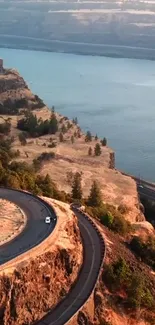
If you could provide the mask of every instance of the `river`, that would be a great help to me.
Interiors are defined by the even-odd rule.
[[[116,152],[116,167],[124,171],[149,180],[155,181],[155,61],[127,59],[120,59],[92,56],[87,56],[68,54],[5,49],[0,49],[0,57],[4,59],[4,63],[6,67],[14,67],[19,71],[27,82],[32,91],[40,96],[49,107],[55,106],[56,110],[66,116],[72,118],[77,116],[80,126],[85,130],[89,130],[101,137],[107,137],[108,143]]]

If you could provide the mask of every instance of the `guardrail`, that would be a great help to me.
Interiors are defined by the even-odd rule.
[[[81,208],[78,208],[72,204],[71,207],[73,209],[77,210],[77,212],[81,213],[92,225],[95,229],[98,234],[98,235],[100,239],[102,250],[102,255],[100,265],[99,272],[96,278],[95,284],[91,291],[92,292],[89,292],[88,296],[85,301],[84,303],[76,312],[64,325],[67,325],[76,315],[83,307],[88,301],[93,292],[101,274],[103,265],[106,257],[106,244],[103,237],[98,228],[90,216],[84,212],[79,209]]]
[[[88,300],[93,292],[97,282],[100,276],[105,259],[106,255],[106,245],[103,237],[98,228],[94,222],[89,215],[80,210],[80,208],[78,208],[73,205],[71,205],[71,208],[74,209],[85,217],[90,222],[97,232],[100,239],[101,248],[101,259],[100,264],[99,271],[96,277],[94,286],[88,294],[86,299],[85,299],[84,303],[76,312],[64,325],[71,321],[74,316],[75,318],[75,316]],[[56,218],[57,218],[56,214],[53,207],[52,207],[46,202],[42,199],[41,198],[34,195],[29,192],[24,191],[11,188],[7,187],[1,187],[0,185],[0,188],[8,190],[11,190],[24,194],[24,193],[28,195],[34,199],[41,202],[49,211],[55,214]],[[40,324],[45,324],[44,321],[41,320],[36,323],[40,322]],[[85,255],[85,252],[84,253]]]
[[[54,214],[56,218],[56,223],[57,221],[57,216],[54,208],[49,204],[38,196],[35,195],[27,191],[22,190],[18,189],[16,189],[8,187],[0,186],[0,188],[1,188],[5,190],[10,190],[10,191],[12,190],[20,193],[29,195],[31,197],[36,200],[41,202],[44,207],[46,207],[46,209],[51,213],[49,214],[53,213],[54,213]]]
[[[124,175],[132,178],[138,183],[147,185],[155,188],[155,183],[152,183],[143,179],[137,177],[133,175],[128,174],[120,170],[119,171],[120,173]]]
[[[97,275],[95,280],[95,284],[92,289],[87,296],[87,297],[84,302],[78,310],[72,315],[70,319],[68,319],[66,323],[63,324],[66,325],[72,320],[88,301],[94,290],[97,282],[101,274],[102,268],[105,260],[106,254],[106,244],[103,237],[98,228],[94,222],[89,215],[80,210],[80,208],[75,207],[74,204],[71,204],[71,208],[73,208],[78,212],[84,216],[92,225],[95,229],[100,239],[100,243],[102,248],[102,253],[98,275]],[[44,323],[44,317],[46,317],[46,314],[40,321],[36,321],[35,324],[42,325],[47,325],[46,321],[46,319]],[[65,296],[54,308],[53,310],[63,302],[66,298]],[[77,278],[72,287],[73,288],[76,284],[80,275],[82,269],[81,267],[78,278]],[[85,254],[86,254],[85,250],[84,253]],[[56,320],[54,323],[56,324]]]

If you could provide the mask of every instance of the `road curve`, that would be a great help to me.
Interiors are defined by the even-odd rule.
[[[43,318],[39,321],[34,324],[39,325],[63,325],[67,323],[72,317],[83,305],[86,301],[90,295],[96,283],[101,267],[103,260],[105,256],[105,245],[102,237],[100,233],[94,223],[84,214],[77,210],[78,209],[73,208],[74,212],[78,218],[80,230],[83,242],[84,252],[84,260],[82,268],[80,273],[76,282],[63,301],[52,310]]]
[[[73,208],[74,212],[78,218],[79,226],[83,242],[84,254],[84,259],[82,267],[76,282],[63,301],[59,304],[39,321],[35,322],[36,325],[65,325],[87,300],[95,286],[105,255],[105,243],[99,231],[91,219],[77,209]],[[22,233],[10,242],[0,247],[0,265],[21,254],[40,243],[44,238],[48,236],[53,229],[55,225],[54,223],[49,224],[45,224],[44,219],[50,213],[54,216],[54,210],[44,201],[28,193],[9,189],[4,189],[0,188],[0,197],[11,201],[19,206],[23,210],[27,217],[27,225]]]
[[[5,199],[11,201],[20,207],[23,211],[27,217],[27,223],[22,233],[21,233],[16,237],[9,242],[5,244],[0,246],[0,265],[5,263],[34,247],[43,241],[53,230],[55,226],[56,221],[51,222],[51,224],[45,224],[45,217],[50,215],[53,217],[55,216],[54,211],[51,206],[39,198],[25,192],[15,190],[0,188],[0,198]]]

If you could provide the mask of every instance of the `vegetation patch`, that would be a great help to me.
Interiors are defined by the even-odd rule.
[[[58,122],[54,113],[51,113],[51,118],[44,121],[42,118],[37,119],[36,115],[29,111],[25,111],[25,116],[21,119],[19,120],[17,124],[17,128],[23,131],[25,131],[32,137],[37,137],[48,134],[55,134],[58,130]]]
[[[147,240],[145,242],[140,238],[136,236],[134,236],[130,242],[129,246],[134,253],[144,262],[153,268],[154,271],[155,269],[155,237],[149,236]]]
[[[110,291],[115,294],[117,302],[122,303],[125,307],[133,309],[143,308],[147,308],[149,310],[153,311],[155,307],[155,303],[153,295],[151,291],[151,288],[148,284],[143,276],[140,271],[131,269],[133,268],[128,264],[124,258],[120,257],[117,260],[106,266],[104,271],[102,275],[102,279]]]

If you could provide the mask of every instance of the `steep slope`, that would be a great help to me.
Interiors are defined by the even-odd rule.
[[[127,207],[127,212],[125,218],[134,223],[144,221],[145,219],[140,207],[138,195],[135,181],[131,178],[124,175],[115,169],[115,154],[112,149],[107,146],[101,146],[101,156],[94,156],[94,151],[95,145],[100,143],[100,139],[93,137],[91,142],[86,142],[84,133],[80,128],[78,124],[55,112],[55,116],[58,122],[58,131],[54,134],[49,134],[31,138],[29,134],[26,142],[22,145],[18,135],[22,133],[17,127],[18,120],[23,118],[22,111],[24,109],[33,110],[33,114],[39,119],[46,120],[50,120],[51,112],[47,107],[39,108],[40,102],[42,102],[38,97],[33,95],[24,81],[16,71],[12,70],[6,70],[6,74],[0,75],[1,85],[1,94],[0,98],[3,106],[3,110],[6,111],[6,106],[3,104],[8,101],[15,102],[22,91],[23,95],[24,101],[19,104],[15,110],[9,103],[9,115],[1,115],[0,120],[1,123],[8,120],[11,124],[11,129],[10,134],[13,138],[12,148],[18,151],[20,155],[17,161],[25,161],[30,164],[43,153],[54,153],[52,159],[43,161],[38,173],[42,175],[49,174],[54,182],[58,185],[58,188],[69,193],[71,192],[71,186],[74,175],[77,172],[81,173],[82,179],[82,184],[84,196],[88,195],[93,179],[99,182],[102,192],[104,202],[116,206],[123,205]],[[92,151],[92,155],[88,156],[88,151],[91,146]],[[63,133],[63,142],[60,138],[60,133]],[[37,99],[34,106],[34,98],[38,98]],[[38,108],[34,109],[35,104]],[[24,104],[26,99],[26,106]],[[1,99],[5,98],[5,101]],[[11,115],[12,111],[14,115]]]
[[[44,103],[39,99],[39,97],[32,94],[26,83],[16,70],[12,69],[4,69],[3,73],[0,73],[0,114],[18,114],[19,110],[25,108],[31,108],[31,109],[43,107]]]

